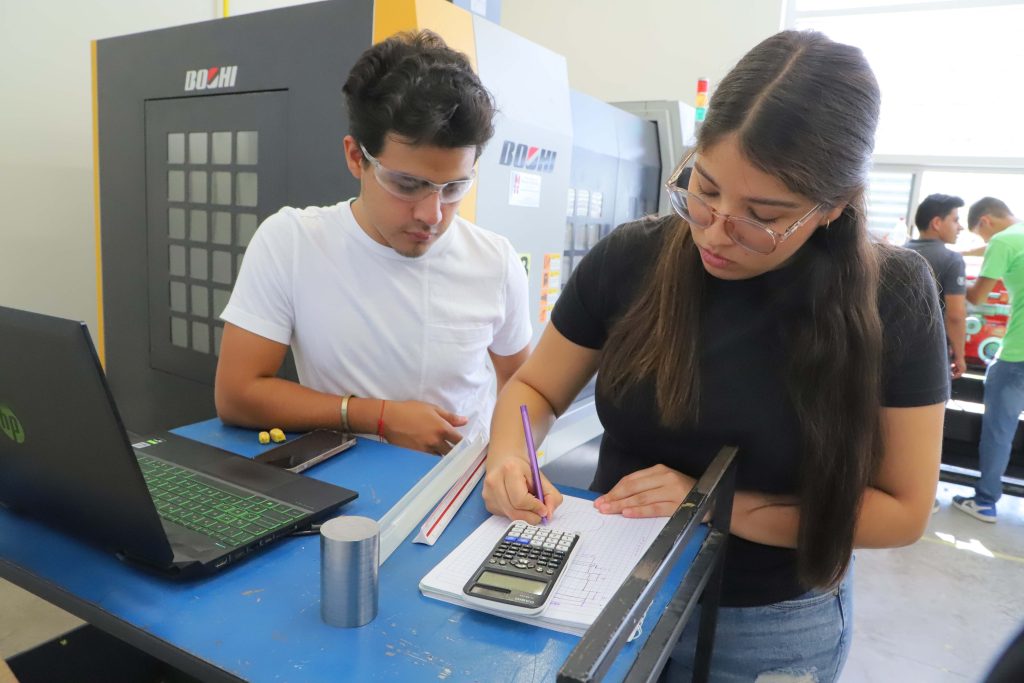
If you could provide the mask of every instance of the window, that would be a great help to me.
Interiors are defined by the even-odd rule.
[[[914,176],[912,171],[872,171],[869,176],[869,184],[867,201],[868,207],[868,232],[876,239],[897,243],[902,242],[906,236],[906,225],[912,222],[910,214]]]
[[[901,0],[895,2],[880,0],[795,0],[790,22],[795,28],[820,30],[834,40],[860,46],[874,69],[882,91],[882,109],[876,144],[877,155],[957,157],[1024,157],[1024,135],[1017,134],[1024,105],[1024,88],[1013,77],[1024,63],[1024,44],[1019,34],[1024,22],[1024,2],[989,0]]]
[[[913,233],[913,216],[919,202],[932,192],[960,196],[966,203],[959,213],[965,229],[954,248],[961,251],[980,246],[981,239],[966,230],[968,207],[983,196],[997,196],[1020,214],[1024,211],[1024,135],[1019,135],[1019,113],[1024,107],[1024,91],[1016,77],[1024,60],[1024,42],[1019,39],[1019,27],[1024,25],[1024,0],[791,0],[787,22],[793,28],[820,30],[833,39],[861,47],[874,70],[882,92],[882,110],[876,138],[875,165],[869,180],[868,227],[874,237],[900,243],[901,217]]]

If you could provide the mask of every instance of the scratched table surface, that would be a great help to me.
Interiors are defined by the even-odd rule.
[[[425,598],[418,590],[418,581],[487,517],[478,486],[433,547],[411,543],[415,529],[381,568],[378,617],[359,629],[329,627],[320,618],[319,538],[315,535],[287,538],[214,576],[186,582],[175,582],[156,577],[118,561],[112,554],[0,508],[0,573],[15,581],[25,573],[47,584],[48,598],[76,614],[100,611],[153,637],[149,650],[158,656],[177,649],[240,678],[253,681],[426,680],[507,681],[551,681],[579,638]],[[341,512],[378,519],[437,462],[435,457],[362,439],[355,447],[308,471],[308,475],[358,491],[359,497]],[[229,427],[214,419],[174,430],[178,434],[251,457],[262,450],[253,432]],[[609,675],[610,680],[623,678],[642,638],[626,646]],[[699,548],[700,537],[689,546],[667,583],[677,582]],[[668,601],[670,590],[665,588],[652,607],[648,626]],[[566,492],[593,499],[591,492],[565,488]]]

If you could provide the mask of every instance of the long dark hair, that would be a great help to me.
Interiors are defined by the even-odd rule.
[[[846,205],[841,215],[825,229],[818,228],[795,256],[800,262],[802,301],[788,311],[794,324],[787,326],[787,388],[801,426],[798,553],[799,577],[808,586],[831,585],[843,576],[850,560],[856,519],[862,498],[881,461],[880,380],[882,369],[882,332],[877,306],[879,270],[886,253],[868,242],[864,200],[880,100],[878,84],[860,49],[833,42],[821,33],[786,31],[766,39],[743,57],[718,86],[698,136],[697,151],[707,150],[727,135],[734,134],[747,161],[783,182],[791,191],[831,207]],[[700,390],[698,361],[705,274],[687,225],[678,219],[649,281],[635,303],[611,330],[600,362],[599,391],[615,400],[627,387],[653,375],[661,420],[666,426],[697,424]]]

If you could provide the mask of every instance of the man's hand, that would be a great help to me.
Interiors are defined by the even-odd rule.
[[[484,481],[483,496],[486,508],[493,514],[502,515],[513,520],[523,520],[532,525],[538,525],[543,517],[552,518],[553,512],[563,501],[563,495],[541,474],[541,483],[546,503],[542,503],[533,493],[532,475],[530,466],[524,459],[512,456],[506,457],[494,463],[489,455]]]
[[[463,437],[455,428],[466,425],[469,419],[447,411],[435,405],[419,401],[388,402],[384,414],[384,436],[390,444],[438,455],[446,455]]]
[[[631,518],[669,516],[673,514],[694,486],[696,480],[664,465],[659,464],[652,467],[635,472],[624,477],[608,492],[595,500],[594,505],[602,514],[619,514]]]
[[[952,379],[958,379],[966,372],[966,365],[965,358],[961,356],[958,358],[954,358],[951,364],[951,373]]]

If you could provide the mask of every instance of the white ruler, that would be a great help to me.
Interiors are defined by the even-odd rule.
[[[461,477],[473,467],[478,457],[488,446],[484,430],[480,430],[471,436],[463,439],[422,478],[379,520],[380,531],[380,564],[384,563],[391,554]]]
[[[446,528],[454,516],[468,497],[484,474],[485,467],[486,451],[482,451],[474,461],[471,466],[456,482],[428,516],[421,526],[418,535],[413,539],[414,543],[433,545]]]

